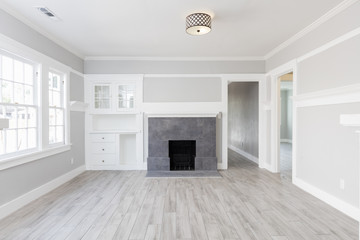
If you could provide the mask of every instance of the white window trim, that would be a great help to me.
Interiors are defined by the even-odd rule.
[[[31,62],[39,63],[39,75],[41,83],[38,87],[38,92],[40,95],[38,110],[38,116],[42,116],[38,118],[39,125],[38,140],[38,148],[34,151],[25,151],[15,156],[10,156],[0,160],[0,170],[2,170],[45,158],[57,154],[71,150],[70,135],[70,106],[69,100],[70,88],[69,77],[72,70],[69,66],[63,64],[41,53],[6,36],[0,33],[0,49],[13,55],[21,56],[21,58],[30,59]],[[65,116],[65,135],[64,144],[58,145],[48,145],[48,134],[46,133],[48,130],[48,119],[43,119],[48,107],[48,101],[44,102],[42,96],[44,94],[48,94],[48,87],[46,87],[48,83],[48,71],[55,70],[64,74],[64,92],[65,104],[64,102]],[[46,80],[44,84],[44,79]]]

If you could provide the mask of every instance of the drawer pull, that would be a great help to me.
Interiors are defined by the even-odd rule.
[[[104,149],[101,150],[104,151]]]
[[[103,140],[106,138],[102,137]]]
[[[104,162],[104,160],[101,161]]]

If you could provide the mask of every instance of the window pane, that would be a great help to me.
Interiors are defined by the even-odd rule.
[[[51,108],[49,108],[49,125],[52,126],[56,125],[56,121],[55,117],[56,119],[55,113],[55,109]]]
[[[3,81],[2,82],[2,102],[5,103],[13,103],[13,82]]]
[[[19,61],[15,60],[14,63],[14,81],[21,83],[25,82],[24,81],[24,70],[23,63]]]
[[[52,91],[52,74],[53,73],[49,72],[49,91],[51,89]]]
[[[28,64],[24,64],[25,81],[25,83],[29,85],[33,85],[34,83],[34,70],[33,66],[32,66]]]
[[[63,142],[64,140],[64,128],[61,126],[57,126],[56,129],[56,142]]]
[[[49,91],[49,106],[54,106],[53,101],[53,91]]]
[[[6,57],[7,56],[2,56],[2,78],[8,80],[13,80],[13,62],[12,58]]]
[[[56,125],[64,125],[64,117],[63,110],[61,109],[56,109]]]
[[[24,85],[22,84],[15,83],[14,86],[14,103],[23,104],[24,104]]]
[[[16,115],[16,108],[14,107],[8,107],[10,106],[6,107],[6,118],[10,119],[9,120],[9,128],[16,128],[17,125],[16,124],[17,120]]]
[[[4,132],[6,131],[0,131],[0,154],[4,154],[5,152],[5,141],[4,137],[5,139],[5,135]]]
[[[33,91],[33,87],[27,86],[25,84],[25,104],[33,105],[34,100]]]
[[[25,129],[19,129],[18,132],[18,150],[23,150],[27,148],[27,130]]]
[[[53,106],[61,107],[62,106],[61,101],[61,99],[60,92],[58,92],[54,91],[53,94]]]
[[[49,127],[49,143],[51,144],[56,142],[55,127]]]
[[[17,145],[16,138],[16,130],[6,130],[6,152],[8,153],[15,152],[17,150],[16,145]]]
[[[60,91],[60,76],[58,75],[53,74],[52,81],[52,86],[54,90]]]
[[[26,108],[22,107],[18,107],[17,109],[18,121],[18,128],[26,128],[27,126],[27,119],[26,119],[27,117]]]
[[[32,128],[28,129],[28,148],[35,148],[37,145],[37,141],[36,130],[35,128]]]
[[[29,107],[28,110],[28,115],[27,113],[28,121],[28,127],[36,127],[37,123],[37,112],[35,108],[33,108]]]

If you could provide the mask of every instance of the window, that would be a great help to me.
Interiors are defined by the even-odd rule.
[[[15,153],[38,148],[38,126],[37,122],[38,108],[38,102],[35,98],[37,81],[35,64],[29,61],[7,53],[0,52],[0,117],[9,119],[9,128],[0,131],[0,155]]]
[[[64,115],[65,111],[64,106],[64,81],[62,76],[63,74],[53,72],[49,72],[49,144],[61,143],[64,144],[64,133],[65,135],[64,126]]]

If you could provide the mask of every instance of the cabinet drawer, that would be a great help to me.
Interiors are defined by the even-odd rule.
[[[115,134],[90,134],[90,138],[91,142],[115,142]]]
[[[94,153],[107,153],[111,154],[112,153],[116,153],[116,148],[115,143],[92,143],[91,146],[91,152]]]
[[[113,165],[117,163],[116,155],[114,154],[93,154],[90,159],[92,165]]]

